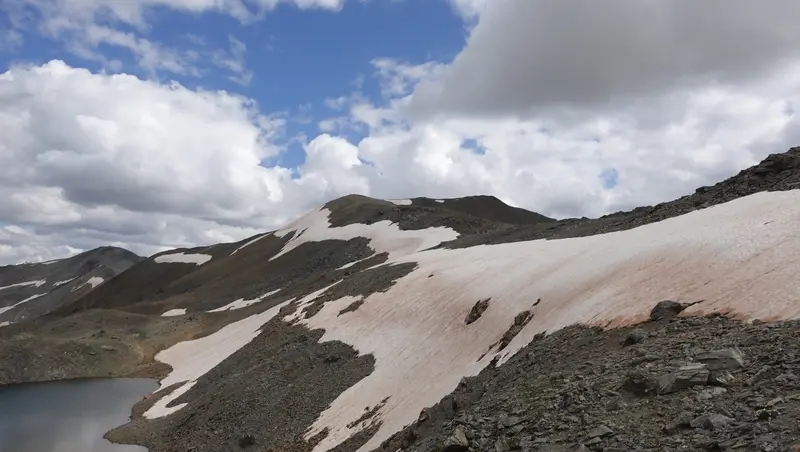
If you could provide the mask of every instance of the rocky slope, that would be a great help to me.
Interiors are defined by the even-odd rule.
[[[113,247],[102,247],[69,258],[42,263],[13,265],[0,267],[0,325],[16,323],[23,320],[30,320],[51,312],[82,297],[142,260],[140,257],[126,250]]]
[[[797,328],[790,320],[800,317],[795,276],[800,267],[800,243],[795,234],[800,212],[800,149],[795,147],[716,185],[674,201],[599,218],[556,221],[504,205],[494,198],[382,200],[353,195],[333,201],[282,229],[232,244],[166,252],[143,261],[78,300],[43,317],[0,330],[0,382],[111,375],[149,375],[161,378],[162,389],[136,406],[133,422],[110,433],[113,440],[145,444],[151,452],[243,450],[273,451],[466,450],[789,450],[797,436],[795,387]],[[703,353],[738,353],[722,369]],[[679,301],[663,304],[651,320],[653,305],[666,298]]]

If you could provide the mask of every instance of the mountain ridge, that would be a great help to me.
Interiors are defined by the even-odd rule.
[[[512,223],[440,206],[436,199],[379,200],[355,195],[334,200],[280,229],[232,243],[162,252],[142,261],[65,308],[40,318],[0,329],[1,383],[93,376],[147,376],[161,379],[160,390],[135,406],[132,422],[108,434],[115,440],[146,445],[152,451],[272,450],[278,452],[437,450],[661,450],[691,445],[696,450],[726,450],[726,441],[741,440],[749,447],[763,440],[738,431],[772,433],[772,448],[789,446],[800,432],[790,421],[800,410],[800,401],[786,397],[800,389],[799,381],[762,368],[800,372],[800,357],[777,351],[800,331],[795,279],[800,246],[793,233],[800,218],[800,148],[792,148],[717,184],[676,200],[595,219],[548,220],[503,209]],[[707,383],[645,398],[625,391],[627,374],[641,373],[640,386],[706,353],[734,345],[746,350],[747,365],[731,370],[732,380],[706,399]],[[724,412],[732,421],[718,429],[675,427],[639,430],[635,413],[677,419],[687,409],[696,417]],[[772,419],[760,419],[744,392],[769,400],[779,395],[769,387],[780,387],[786,396]],[[651,318],[651,309],[661,300],[677,300],[680,316]],[[515,398],[537,406],[535,410],[513,403]],[[599,357],[588,367],[586,349]],[[547,421],[538,425],[525,409]],[[756,384],[763,377],[773,386]]]

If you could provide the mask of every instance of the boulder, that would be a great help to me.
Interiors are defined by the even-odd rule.
[[[467,438],[466,432],[463,426],[459,425],[454,430],[452,434],[446,440],[443,447],[442,452],[460,452],[469,450],[469,442]]]
[[[658,384],[658,394],[666,394],[676,392],[693,386],[704,385],[708,383],[710,373],[707,367],[701,363],[693,363],[679,368],[673,372],[660,378]]]
[[[676,316],[685,309],[684,305],[678,302],[670,300],[665,300],[658,303],[651,311],[650,316],[651,321],[656,321],[662,319]]]
[[[695,356],[694,361],[703,364],[711,371],[728,370],[726,371],[736,370],[744,367],[745,362],[744,357],[740,351],[732,348],[717,350],[705,353]]]

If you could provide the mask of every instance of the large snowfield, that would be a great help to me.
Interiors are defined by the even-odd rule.
[[[339,312],[353,301],[353,296],[330,302],[314,316],[300,321],[309,327],[325,329],[323,341],[338,340],[351,345],[362,354],[373,354],[377,364],[373,373],[340,395],[307,432],[309,438],[326,428],[331,431],[313,450],[319,452],[330,450],[363,428],[364,422],[350,429],[347,425],[388,397],[374,420],[383,421],[380,429],[359,451],[370,451],[398,430],[417,419],[420,410],[434,404],[454,389],[462,377],[477,374],[497,355],[495,350],[478,359],[504,334],[520,311],[532,310],[534,317],[501,354],[500,364],[531,341],[535,334],[578,323],[608,327],[621,326],[645,320],[654,304],[663,299],[700,303],[690,307],[686,313],[725,312],[746,319],[778,320],[800,317],[800,303],[795,276],[800,269],[800,245],[796,230],[800,220],[800,190],[757,194],[632,230],[574,239],[532,241],[452,250],[425,250],[458,235],[447,227],[407,232],[387,222],[330,229],[325,209],[311,213],[275,235],[298,231],[281,255],[308,241],[368,237],[375,252],[390,252],[390,263],[417,262],[418,268],[400,280],[387,292],[371,294],[356,311],[339,316]],[[186,391],[194,381],[256,337],[259,327],[275,316],[286,303],[230,325],[205,338],[178,344],[156,355],[175,369],[162,383],[162,387],[185,381],[179,390]],[[489,308],[477,321],[467,326],[464,320],[476,301],[491,297]],[[181,407],[165,409],[168,399],[144,413],[149,419],[172,413]],[[300,300],[298,311],[326,289]],[[296,312],[285,319],[300,319]]]

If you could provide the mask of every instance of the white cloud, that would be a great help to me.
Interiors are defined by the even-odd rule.
[[[460,61],[413,64],[383,57],[372,62],[384,97],[376,104],[358,92],[325,101],[334,116],[318,123],[322,135],[299,139],[306,153],[305,163],[297,169],[263,168],[258,163],[281,153],[282,120],[262,113],[252,100],[225,92],[198,91],[130,76],[95,73],[54,62],[38,67],[17,67],[0,76],[0,223],[18,228],[0,231],[0,262],[50,257],[113,242],[145,254],[164,249],[238,239],[279,226],[330,199],[353,192],[384,198],[402,199],[417,196],[442,198],[491,193],[510,203],[553,216],[594,216],[621,209],[661,202],[732,175],[768,155],[800,143],[800,61],[786,63],[776,55],[757,74],[715,63],[728,76],[693,84],[643,82],[634,77],[630,88],[649,91],[645,97],[630,95],[627,86],[604,82],[584,88],[589,97],[563,98],[575,104],[565,109],[538,92],[519,91],[519,104],[504,101],[502,95],[473,105],[444,105],[427,90],[432,86],[462,85],[450,78],[464,67]],[[475,77],[486,90],[514,87],[502,65],[489,72],[496,55],[506,54],[516,29],[501,21],[489,20],[494,2],[484,10],[463,55],[473,52]],[[245,48],[231,36],[229,53],[216,64],[235,70],[242,67]],[[618,173],[617,186],[604,186],[603,174]],[[433,115],[411,115],[422,101]],[[629,68],[636,64],[616,54],[616,63]],[[351,142],[342,136],[354,131],[365,138]],[[566,56],[582,57],[565,41]],[[615,95],[614,105],[592,100]],[[494,46],[474,54],[479,42]],[[567,60],[566,65],[598,64]],[[570,83],[589,79],[573,74]],[[480,33],[497,39],[481,42]]]
[[[746,0],[711,0],[700,2],[691,0],[645,1],[610,0],[604,1],[497,0],[487,3],[465,47],[455,59],[440,81],[423,84],[417,89],[413,110],[420,115],[445,112],[485,115],[511,114],[524,115],[541,112],[557,106],[596,108],[624,104],[643,96],[661,96],[673,89],[689,86],[701,86],[713,81],[739,83],[771,73],[800,56],[800,29],[796,25],[800,19],[800,3],[793,0],[769,0],[761,2]]]

